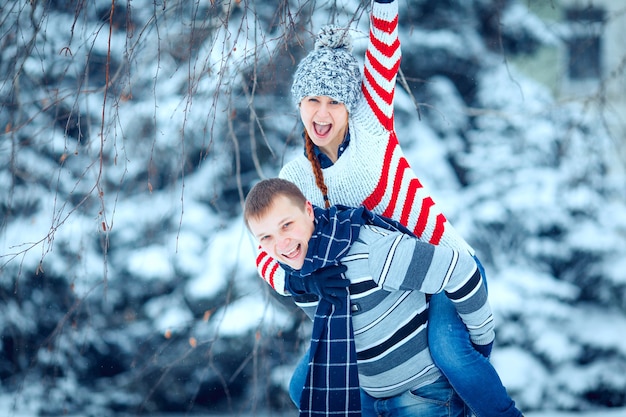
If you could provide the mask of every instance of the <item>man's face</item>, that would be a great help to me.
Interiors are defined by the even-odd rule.
[[[276,260],[298,270],[302,268],[308,247],[308,243],[314,231],[314,217],[312,204],[308,202],[302,207],[297,207],[287,196],[277,195],[272,204],[265,214],[258,218],[252,218],[248,219],[249,228],[264,250]]]

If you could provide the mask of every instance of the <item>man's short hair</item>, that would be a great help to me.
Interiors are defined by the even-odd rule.
[[[307,201],[306,197],[296,185],[290,181],[279,178],[272,178],[262,180],[253,186],[246,198],[244,206],[244,219],[247,227],[250,218],[258,219],[264,215],[269,209],[277,196],[281,195],[287,197],[295,206],[304,207]]]

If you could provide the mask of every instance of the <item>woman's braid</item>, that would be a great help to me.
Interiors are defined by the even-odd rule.
[[[315,155],[313,147],[313,143],[305,129],[304,135],[305,137],[305,146],[307,157],[312,166],[313,171],[315,178],[316,184],[322,193],[326,209],[330,207],[330,202],[328,196],[328,189],[324,181],[324,176],[318,159]]]

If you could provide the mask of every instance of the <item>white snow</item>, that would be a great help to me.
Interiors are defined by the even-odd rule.
[[[257,294],[253,294],[239,299],[219,310],[213,320],[216,324],[218,333],[223,336],[233,336],[243,334],[261,328],[262,324],[271,326],[269,328],[278,328],[288,324],[289,320],[282,310],[278,309]]]

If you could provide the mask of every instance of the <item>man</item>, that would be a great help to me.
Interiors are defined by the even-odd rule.
[[[472,343],[483,347],[494,340],[493,322],[485,287],[472,255],[419,241],[397,223],[373,214],[362,207],[357,209],[337,206],[325,209],[313,206],[293,183],[282,179],[274,178],[257,183],[247,196],[244,211],[246,224],[263,249],[281,264],[290,273],[285,287],[295,295],[317,294],[320,300],[296,302],[311,318],[315,317],[309,371],[300,403],[301,410],[317,407],[319,402],[339,403],[338,408],[361,408],[362,416],[409,416],[414,415],[437,416],[463,416],[467,411],[464,404],[432,361],[427,341],[428,309],[428,295],[445,291],[468,329]],[[336,387],[323,385],[340,374],[335,367],[344,364],[346,375],[339,376],[347,394],[334,395]],[[353,390],[355,381],[348,374],[357,370],[354,362],[358,363],[358,382],[360,386],[360,404],[354,404]],[[333,321],[345,318],[346,326],[337,326]],[[343,277],[337,276],[337,265],[343,265]],[[342,348],[348,352],[335,360]],[[316,364],[318,359],[326,365],[320,368]],[[324,375],[315,378],[321,368]],[[331,348],[319,349],[322,343]],[[322,305],[330,307],[320,313]],[[382,400],[387,411],[381,411]],[[472,372],[468,363],[467,372]]]

